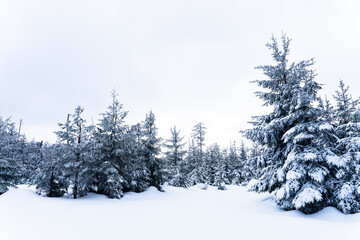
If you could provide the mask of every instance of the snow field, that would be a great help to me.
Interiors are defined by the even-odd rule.
[[[164,186],[165,192],[159,192],[153,187],[143,193],[127,193],[123,199],[119,200],[109,199],[102,195],[92,194],[76,200],[64,197],[60,198],[48,198],[37,195],[32,187],[20,186],[0,196],[0,240],[43,240],[83,239],[87,240],[112,239],[223,239],[356,239],[360,233],[360,214],[345,215],[334,208],[329,207],[313,215],[305,215],[297,211],[284,212],[277,207],[269,194],[259,194],[248,192],[244,187],[234,186],[227,186],[228,190],[220,191],[213,187],[203,191],[197,186],[187,189]]]

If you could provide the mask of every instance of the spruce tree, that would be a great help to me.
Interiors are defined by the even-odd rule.
[[[190,180],[191,184],[191,185],[202,184],[200,183],[205,183],[205,178],[204,174],[205,172],[204,168],[203,163],[198,157],[198,153],[197,148],[194,142],[194,140],[192,140],[188,145],[188,151],[186,160],[187,164],[188,179]]]
[[[202,162],[204,157],[204,152],[205,140],[206,128],[203,123],[199,122],[193,127],[192,132],[192,138],[193,138],[196,145],[196,152],[198,160],[198,161]]]
[[[92,173],[93,163],[91,158],[89,155],[89,150],[90,127],[86,126],[86,120],[82,116],[83,108],[79,106],[75,110],[74,114],[68,116],[67,120],[64,124],[60,123],[58,124],[61,130],[56,132],[60,144],[61,160],[64,165],[64,173],[72,188],[72,195],[74,199],[86,195],[92,182]]]
[[[353,101],[351,96],[348,94],[349,86],[345,86],[345,83],[341,80],[340,79],[339,86],[339,90],[336,90],[335,95],[333,95],[334,98],[336,102],[335,117],[336,120],[338,125],[349,123],[351,121],[352,113],[355,109],[357,104],[358,104],[358,101]]]
[[[232,176],[231,183],[235,185],[241,185],[241,183],[245,181],[244,174],[244,165],[247,160],[247,159],[244,142],[242,140],[240,147],[240,154],[237,153],[236,143],[235,142],[230,145],[229,152],[227,156],[229,162],[231,163],[232,167]]]
[[[249,150],[249,156],[246,161],[244,167],[243,175],[245,179],[244,183],[248,183],[250,180],[255,179],[259,179],[261,175],[263,170],[266,168],[266,164],[263,156],[264,148],[259,144],[255,142],[253,142],[253,143]]]
[[[344,213],[355,213],[359,211],[360,203],[360,193],[357,191],[360,184],[360,122],[358,105],[358,101],[353,101],[348,91],[350,86],[345,86],[344,82],[340,79],[339,89],[334,96],[336,102],[335,117],[337,126],[335,130],[338,139],[336,148],[340,156],[341,162],[340,160],[339,168],[336,175],[337,180],[333,187],[335,199],[334,202],[335,206]]]
[[[128,146],[127,148],[129,151],[129,156],[128,161],[129,159],[128,169],[130,173],[129,186],[129,190],[137,192],[142,192],[146,190],[149,186],[150,179],[145,163],[143,155],[143,140],[144,132],[141,124],[139,123],[132,126],[126,135],[126,142]]]
[[[121,198],[123,195],[124,188],[129,188],[129,184],[127,181],[129,173],[126,168],[127,163],[126,160],[127,156],[126,141],[125,137],[127,128],[124,124],[124,120],[127,114],[127,112],[123,110],[123,106],[118,101],[116,92],[112,91],[112,103],[106,112],[102,114],[102,118],[98,127],[98,130],[95,135],[97,143],[99,144],[98,149],[99,153],[97,163],[96,161],[97,191],[106,195],[111,198]]]
[[[206,128],[203,123],[199,122],[193,127],[192,132],[192,136],[191,145],[189,149],[190,153],[189,151],[188,157],[190,158],[188,162],[192,165],[192,169],[189,173],[189,177],[191,181],[193,184],[206,183],[206,179],[207,177],[205,172],[206,170],[205,158],[203,157],[205,156],[204,152],[205,142]]]
[[[0,115],[0,195],[8,191],[9,187],[16,187],[15,185],[17,181],[18,177],[18,172],[19,166],[15,160],[15,150],[17,142],[18,136],[15,130],[15,125],[9,118],[4,120]]]
[[[286,210],[297,209],[305,213],[314,213],[329,204],[330,190],[327,183],[334,181],[330,170],[336,167],[336,163],[332,161],[336,155],[326,145],[326,137],[328,133],[327,123],[321,122],[319,118],[321,110],[313,106],[317,98],[317,93],[321,87],[314,79],[315,75],[313,70],[309,69],[314,63],[313,59],[290,64],[288,60],[290,39],[283,35],[281,49],[274,37],[267,46],[272,52],[272,56],[277,65],[267,65],[256,67],[261,70],[269,79],[254,81],[260,86],[266,89],[266,91],[256,93],[258,97],[264,101],[264,105],[272,108],[271,114],[255,117],[253,122],[254,128],[245,131],[245,136],[263,147],[263,152],[262,156],[265,166],[261,173],[259,181],[253,186],[253,190],[261,192],[275,192],[275,201],[282,208]]]
[[[42,159],[43,141],[38,142],[34,141],[29,141],[31,142],[25,142],[22,160],[21,163],[22,169],[21,178],[21,182],[25,184],[34,184],[34,178],[35,180],[37,174],[40,170],[40,166]]]
[[[61,157],[60,146],[56,144],[50,145],[46,144],[41,148],[40,159],[40,163],[38,169],[34,178],[33,182],[36,186],[36,190],[38,194],[42,194],[48,197],[60,197],[64,195],[67,191],[68,186],[69,182],[65,179],[64,171],[60,157]]]
[[[218,188],[220,190],[226,190],[226,188],[225,184],[230,184],[229,175],[230,170],[229,169],[228,163],[226,160],[226,151],[223,151],[223,153],[220,153],[217,164],[215,167],[214,186]]]
[[[206,184],[210,185],[214,185],[216,172],[220,169],[220,162],[222,157],[219,145],[215,143],[216,144],[213,144],[208,148],[205,156],[204,163],[203,162],[205,172],[204,173],[206,180]]]
[[[333,107],[330,102],[327,98],[326,94],[325,96],[325,100],[324,100],[321,98],[318,99],[319,105],[318,103],[318,107],[322,110],[322,114],[321,118],[325,121],[331,124],[333,124],[335,120],[334,113],[335,115]]]
[[[147,179],[149,179],[149,186],[154,186],[160,191],[162,191],[161,185],[164,183],[164,167],[161,159],[159,156],[161,149],[160,150],[161,139],[158,137],[157,128],[155,124],[155,116],[151,110],[147,115],[142,127],[143,129],[143,138],[141,144],[141,159],[144,164],[147,175]]]
[[[14,140],[12,143],[12,151],[13,159],[16,163],[18,169],[18,173],[17,184],[29,184],[31,181],[32,169],[31,165],[36,165],[36,163],[31,163],[32,158],[33,156],[32,149],[29,148],[29,144],[26,139],[25,135],[21,134],[20,133],[22,121],[20,121],[20,124],[18,129],[17,130],[16,134],[14,134]]]
[[[167,142],[163,145],[168,149],[165,153],[165,160],[167,168],[168,179],[170,185],[178,187],[186,187],[190,186],[190,182],[188,180],[185,165],[185,157],[186,151],[183,149],[186,144],[182,142],[184,137],[180,136],[180,129],[178,132],[175,125],[174,127],[170,129],[171,133],[171,138],[167,140]]]

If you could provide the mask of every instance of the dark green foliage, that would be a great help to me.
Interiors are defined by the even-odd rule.
[[[315,75],[313,71],[309,69],[313,64],[313,59],[290,64],[288,60],[290,39],[282,35],[282,45],[280,49],[275,38],[267,45],[271,51],[276,64],[272,66],[268,65],[258,67],[269,79],[254,81],[268,91],[257,92],[257,96],[264,101],[264,105],[272,108],[272,113],[254,118],[253,128],[244,132],[246,137],[263,147],[262,157],[265,166],[262,170],[258,183],[253,186],[253,190],[261,192],[275,192],[275,202],[285,210],[297,209],[305,213],[314,213],[327,205],[330,192],[327,183],[333,179],[332,169],[336,168],[336,164],[331,161],[336,155],[326,143],[331,135],[331,126],[320,119],[322,110],[313,106],[317,98],[317,92],[321,87],[314,79]]]
[[[73,115],[68,115],[67,121],[63,124],[58,124],[61,130],[56,132],[60,143],[59,149],[61,156],[60,158],[63,165],[64,175],[71,187],[73,199],[86,195],[92,182],[93,168],[93,161],[91,149],[91,137],[90,133],[94,126],[86,127],[86,121],[82,116],[84,108],[77,107]]]
[[[95,140],[97,144],[97,152],[95,164],[96,166],[96,191],[104,194],[111,198],[121,198],[123,195],[124,189],[129,188],[128,177],[129,173],[126,168],[127,163],[126,160],[128,151],[126,143],[126,133],[127,129],[124,123],[124,119],[128,113],[123,110],[122,104],[119,103],[116,92],[112,91],[112,104],[108,107],[108,111],[102,114],[102,118],[95,134]]]
[[[8,191],[9,187],[15,187],[16,176],[16,172],[17,170],[15,166],[16,166],[13,160],[5,159],[1,159],[0,157],[0,195]]]
[[[164,183],[164,166],[162,161],[159,155],[161,151],[160,147],[160,143],[161,139],[157,135],[157,128],[155,124],[155,115],[150,110],[150,113],[146,115],[146,118],[143,124],[143,137],[141,142],[140,157],[141,160],[144,164],[147,177],[145,178],[149,179],[149,186],[154,186],[160,191],[162,191],[161,185]]]
[[[16,160],[17,160],[17,155],[16,155],[19,151],[19,139],[20,137],[15,129],[15,125],[9,118],[4,120],[0,116],[0,195],[8,191],[9,187],[14,187],[19,177],[18,171],[20,170],[19,165]]]
[[[49,197],[60,197],[64,195],[67,191],[68,185],[69,183],[64,176],[64,174],[61,162],[61,157],[58,145],[46,145],[41,148],[41,161],[38,167],[38,171],[34,178],[33,182],[36,186],[37,192],[38,194],[42,194]]]
[[[167,142],[163,145],[168,149],[165,153],[165,160],[167,172],[167,180],[170,185],[180,187],[187,187],[192,184],[188,178],[186,169],[185,156],[186,152],[187,151],[183,150],[185,143],[182,143],[184,137],[180,137],[180,131],[176,131],[176,126],[175,126],[169,130],[171,130],[171,138],[167,140]]]
[[[340,79],[339,89],[334,96],[336,101],[335,116],[335,131],[338,141],[336,147],[341,160],[338,165],[339,165],[336,173],[337,180],[333,186],[334,204],[338,209],[345,213],[355,213],[359,211],[360,199],[359,187],[360,185],[360,122],[358,105],[358,101],[353,101],[348,92],[349,87],[345,86],[344,82]]]

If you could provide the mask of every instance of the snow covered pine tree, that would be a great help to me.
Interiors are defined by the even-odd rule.
[[[98,130],[95,134],[96,141],[99,143],[99,154],[96,165],[97,187],[97,191],[106,195],[111,198],[121,198],[123,195],[123,189],[130,187],[126,179],[128,179],[127,175],[129,174],[126,170],[126,146],[125,142],[126,128],[124,125],[124,119],[128,113],[123,110],[122,104],[119,103],[116,92],[112,91],[112,103],[106,112],[102,114],[102,118],[99,125]]]
[[[339,90],[335,93],[334,97],[337,104],[334,112],[336,129],[335,130],[338,139],[336,147],[340,156],[339,169],[336,174],[337,180],[334,189],[334,205],[340,210],[345,213],[355,213],[359,211],[360,201],[360,195],[359,191],[360,181],[360,112],[358,106],[359,100],[352,100],[352,99],[348,92],[349,87],[345,86],[344,82],[340,79]]]
[[[142,192],[146,190],[149,186],[149,175],[145,166],[144,158],[142,156],[143,151],[142,150],[143,138],[144,132],[142,126],[139,122],[138,124],[132,125],[126,135],[126,142],[128,147],[126,148],[130,151],[129,158],[132,164],[129,164],[130,178],[129,185],[130,183],[130,190],[136,192]]]
[[[314,213],[331,204],[329,184],[334,179],[330,170],[335,167],[338,161],[334,161],[337,157],[326,144],[328,133],[332,128],[330,124],[320,120],[321,109],[312,106],[317,99],[317,92],[321,87],[314,79],[315,75],[313,71],[308,69],[314,63],[312,59],[289,64],[288,60],[290,39],[283,34],[282,39],[282,49],[279,48],[277,40],[272,36],[271,42],[266,45],[272,52],[272,56],[277,65],[267,65],[257,67],[269,78],[265,80],[259,80],[253,81],[268,91],[262,92],[256,92],[257,97],[265,101],[264,105],[273,107],[271,114],[254,117],[253,128],[248,130],[244,131],[245,136],[263,147],[263,158],[266,166],[262,171],[261,176],[257,183],[252,186],[252,190],[263,192],[275,192],[275,201],[282,208],[286,210],[297,209],[305,213]]]
[[[180,137],[180,130],[178,131],[175,126],[170,129],[171,133],[171,138],[167,140],[167,142],[163,145],[168,149],[165,153],[165,159],[169,184],[173,186],[180,187],[190,187],[191,183],[187,176],[185,158],[186,151],[183,149],[186,143],[182,143],[184,137]]]
[[[56,132],[59,140],[61,151],[61,160],[64,164],[64,173],[69,182],[72,187],[72,194],[74,199],[86,195],[92,179],[92,168],[89,156],[89,139],[90,127],[85,126],[86,120],[81,116],[84,110],[82,107],[78,106],[75,110],[74,114],[68,116],[67,120],[64,124],[58,123],[61,130]]]
[[[43,194],[48,197],[60,197],[64,195],[67,190],[69,182],[65,179],[63,171],[63,167],[62,162],[60,158],[62,155],[62,147],[58,144],[53,144],[51,145],[47,144],[43,144],[41,151],[40,162],[37,173],[34,178],[33,182],[36,186],[36,190],[38,194]]]
[[[205,175],[205,171],[204,156],[203,149],[205,145],[204,142],[205,140],[206,128],[203,123],[200,122],[194,126],[192,130],[192,140],[190,145],[189,143],[188,159],[187,163],[191,165],[191,171],[189,171],[189,178],[193,185],[206,182]]]
[[[13,122],[10,121],[10,118],[4,120],[0,116],[0,195],[6,192],[9,187],[15,187],[17,176],[17,165],[14,159],[13,149],[15,146],[17,138],[17,134],[15,130],[15,126]]]
[[[245,179],[244,167],[247,160],[247,157],[245,149],[245,145],[243,141],[241,143],[240,150],[240,154],[237,153],[237,150],[235,142],[230,145],[229,152],[227,156],[227,160],[230,164],[232,172],[231,173],[231,183],[235,185],[241,185],[241,183],[245,181],[246,177]]]
[[[220,190],[226,190],[225,184],[230,184],[229,175],[230,170],[229,169],[226,159],[226,151],[223,151],[223,153],[220,153],[218,158],[217,163],[215,166],[215,170],[214,185],[216,187]]]
[[[155,116],[151,110],[148,115],[146,113],[146,118],[143,124],[143,137],[141,145],[141,159],[144,164],[146,173],[147,173],[149,182],[148,181],[149,186],[155,186],[159,191],[163,191],[160,185],[164,183],[163,168],[163,164],[161,158],[158,157],[161,151],[160,147],[160,143],[161,139],[157,135],[157,128],[155,124]]]

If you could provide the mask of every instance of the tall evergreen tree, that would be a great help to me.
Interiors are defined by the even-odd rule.
[[[192,183],[194,184],[205,183],[206,181],[206,175],[205,171],[206,166],[204,157],[205,137],[206,132],[206,128],[203,123],[199,122],[193,127],[191,137],[192,135],[191,145],[189,149],[190,153],[189,151],[188,157],[190,158],[188,162],[192,165],[192,168],[190,172],[189,170],[189,177]]]
[[[143,137],[141,145],[141,158],[144,163],[145,169],[148,176],[149,182],[149,186],[154,186],[160,191],[162,191],[161,185],[164,181],[164,175],[163,164],[159,155],[161,151],[160,144],[162,140],[158,137],[157,128],[155,124],[155,116],[151,110],[146,116],[146,118],[143,124]]]
[[[237,153],[236,143],[235,142],[230,145],[229,152],[227,156],[229,162],[231,163],[232,167],[232,176],[231,183],[236,185],[240,185],[241,183],[245,181],[244,174],[244,166],[247,160],[247,157],[244,143],[242,140],[240,147],[240,154]]]
[[[26,138],[25,135],[21,134],[20,127],[22,123],[22,121],[20,121],[20,123],[19,127],[14,135],[14,141],[12,144],[12,151],[13,159],[16,163],[17,164],[18,172],[17,184],[26,184],[30,182],[31,168],[32,163],[31,162],[32,148],[31,150]]]
[[[360,203],[360,194],[358,191],[360,184],[360,122],[358,105],[358,101],[353,101],[348,91],[350,86],[345,86],[344,82],[340,79],[339,89],[334,96],[336,102],[335,117],[337,126],[335,132],[338,139],[336,148],[341,158],[339,169],[336,176],[337,178],[336,184],[333,186],[334,190],[335,200],[334,200],[336,207],[345,213],[355,213],[359,211]]]
[[[203,162],[205,172],[204,174],[206,178],[206,184],[210,185],[214,185],[216,172],[221,169],[220,168],[220,162],[222,157],[221,154],[220,147],[219,145],[215,143],[216,144],[211,145],[207,150],[205,158],[204,163]],[[220,176],[223,178],[223,175]]]
[[[206,128],[203,123],[199,122],[193,127],[192,132],[192,138],[194,139],[196,146],[196,151],[197,157],[201,163],[203,160],[205,141]]]
[[[129,153],[129,162],[128,167],[130,174],[129,186],[131,191],[142,192],[146,190],[149,186],[150,179],[145,163],[143,155],[143,140],[144,132],[141,124],[139,123],[132,126],[126,135],[126,142],[128,146],[127,148],[130,152]]]
[[[102,114],[102,118],[98,127],[98,131],[96,133],[96,139],[99,144],[99,152],[98,161],[96,164],[97,171],[96,172],[98,188],[97,191],[106,195],[111,198],[122,198],[124,188],[129,188],[129,184],[127,181],[129,178],[129,173],[126,168],[127,149],[126,148],[125,137],[127,128],[124,124],[124,119],[128,113],[123,110],[123,106],[118,101],[116,92],[112,91],[112,103],[106,112]]]
[[[37,174],[40,170],[40,166],[42,159],[42,155],[43,141],[38,142],[34,141],[29,141],[31,142],[25,142],[21,164],[22,168],[21,172],[21,183],[28,184],[34,184],[34,178],[35,180]]]
[[[351,96],[348,94],[349,86],[345,86],[345,84],[341,79],[339,85],[339,90],[336,90],[335,95],[333,96],[337,104],[336,105],[335,114],[337,122],[339,125],[347,123],[351,121],[351,116],[353,111],[354,111],[357,104],[357,101],[353,101]]]
[[[204,174],[205,172],[203,162],[198,159],[198,152],[194,142],[194,140],[192,140],[188,145],[188,151],[186,160],[187,164],[188,179],[189,179],[192,185],[201,184],[201,183],[205,183],[205,178]]]
[[[333,107],[330,102],[327,98],[326,94],[325,96],[325,100],[324,100],[321,98],[318,99],[319,105],[318,107],[322,110],[321,118],[325,121],[331,124],[333,124],[335,119],[334,118],[334,111]]]
[[[174,186],[181,187],[189,187],[190,183],[187,177],[185,165],[185,158],[186,151],[183,149],[186,144],[182,142],[184,137],[180,136],[180,129],[178,132],[176,129],[176,125],[170,129],[171,133],[171,138],[167,140],[167,142],[163,145],[168,149],[165,153],[165,161],[166,161],[169,184]]]
[[[61,157],[60,146],[56,144],[51,145],[47,144],[41,147],[40,158],[40,162],[38,166],[38,170],[35,175],[32,183],[36,185],[36,190],[38,194],[43,194],[48,197],[60,197],[64,195],[67,191],[69,183],[66,179],[64,173],[62,162],[60,158]]]
[[[314,79],[314,71],[307,69],[313,65],[313,59],[290,64],[288,62],[290,39],[282,35],[282,48],[279,48],[278,43],[274,37],[267,46],[272,52],[276,65],[257,66],[269,79],[254,81],[260,86],[268,90],[263,92],[256,92],[257,96],[264,101],[264,105],[272,107],[272,112],[267,115],[255,117],[254,128],[245,131],[245,136],[264,147],[264,151],[262,157],[266,163],[258,182],[253,186],[253,190],[275,192],[275,199],[278,205],[286,210],[297,209],[305,213],[316,212],[328,204],[330,194],[327,184],[333,180],[329,170],[337,165],[332,161],[336,155],[325,147],[325,136],[328,129],[326,124],[319,121],[320,110],[314,107],[313,103],[317,98],[317,92],[321,87]]]
[[[15,187],[16,182],[18,177],[18,165],[15,160],[14,148],[16,147],[18,137],[15,129],[15,125],[9,118],[4,120],[1,116],[0,119],[0,195],[8,191],[8,187]]]
[[[174,127],[170,129],[171,133],[171,138],[167,140],[167,142],[163,145],[168,149],[165,153],[167,161],[168,166],[175,167],[177,166],[179,162],[183,160],[186,153],[183,149],[185,145],[186,144],[182,142],[184,137],[180,136],[180,129],[178,132],[175,125]]]
[[[249,156],[245,163],[244,167],[244,171],[245,183],[248,183],[250,180],[255,179],[259,179],[261,175],[263,170],[266,168],[266,164],[263,155],[264,149],[259,143],[253,142],[252,146],[249,150]]]
[[[64,164],[64,173],[71,184],[72,188],[72,195],[74,199],[86,195],[87,192],[92,180],[92,165],[91,158],[89,158],[89,137],[90,128],[86,126],[86,120],[82,116],[83,108],[79,106],[75,109],[75,113],[68,116],[67,120],[64,124],[60,123],[58,124],[61,130],[56,132],[61,146],[61,158]]]
[[[226,188],[225,184],[230,184],[230,182],[228,178],[227,166],[226,165],[226,160],[224,159],[225,155],[222,155],[218,160],[218,162],[215,168],[214,184],[212,184],[220,190],[226,190]]]

